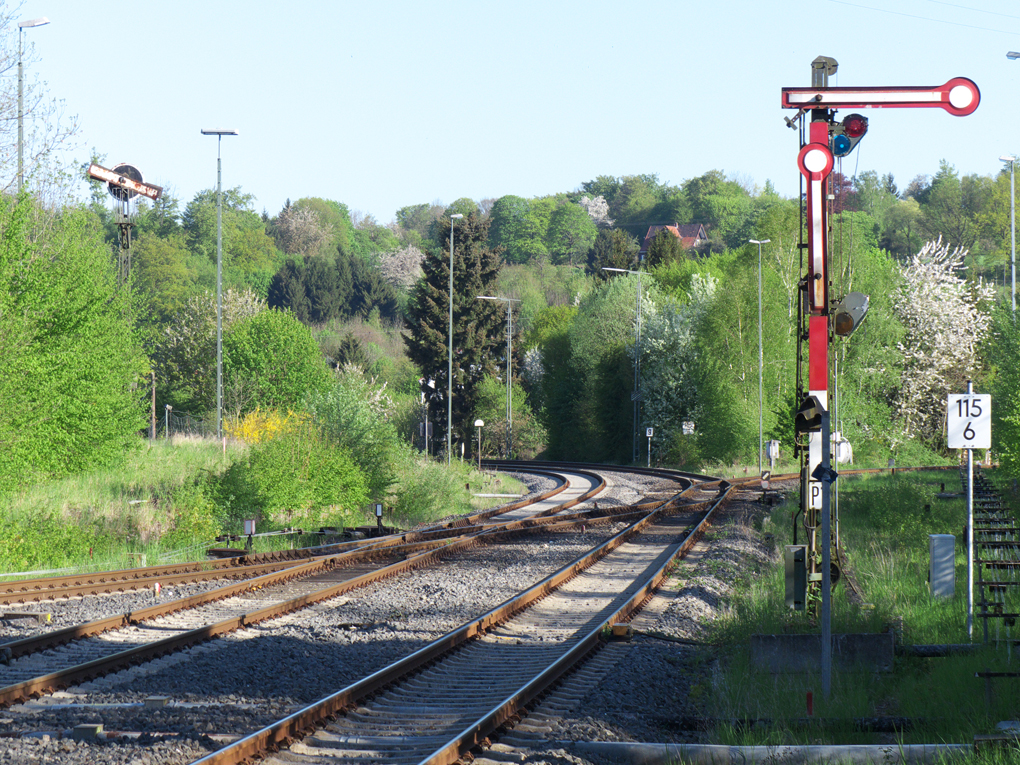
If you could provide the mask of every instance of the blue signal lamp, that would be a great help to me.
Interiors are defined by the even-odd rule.
[[[849,154],[868,130],[868,119],[860,114],[855,113],[847,116],[841,123],[830,123],[830,131],[832,135],[831,144],[831,150],[834,157],[843,157]]]

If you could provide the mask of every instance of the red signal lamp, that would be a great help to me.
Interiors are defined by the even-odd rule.
[[[841,123],[832,123],[829,130],[832,135],[831,146],[832,152],[835,157],[842,157],[848,155],[856,145],[859,140],[866,134],[868,127],[868,119],[860,114],[855,113],[848,115]]]

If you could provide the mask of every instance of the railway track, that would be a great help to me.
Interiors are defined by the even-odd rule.
[[[222,765],[259,757],[270,763],[379,762],[453,763],[508,721],[515,719],[531,702],[598,648],[606,628],[626,621],[645,602],[678,559],[689,550],[704,531],[729,488],[722,488],[709,506],[692,519],[693,505],[677,516],[666,514],[674,499],[664,503],[586,555],[513,598],[400,661],[196,762],[202,765]],[[312,725],[318,729],[310,735],[303,735]]]
[[[218,560],[205,560],[119,570],[82,572],[68,575],[0,581],[0,605],[13,605],[154,589],[158,583],[163,588],[222,580],[241,580],[281,571],[312,559],[349,552],[367,552],[393,546],[404,546],[459,535],[467,528],[481,524],[488,519],[513,514],[514,520],[543,514],[553,508],[565,509],[601,491],[606,486],[592,473],[565,474],[536,469],[529,472],[552,479],[557,484],[554,488],[537,496],[406,533],[371,539],[359,539],[312,547],[261,553],[247,553],[239,550],[236,556]],[[568,492],[563,498],[556,499],[562,492]]]
[[[197,595],[0,644],[0,658],[8,667],[0,673],[0,707],[110,672],[142,660],[206,640],[229,631],[324,600],[376,580],[437,561],[440,553],[447,555],[475,543],[482,534],[491,539],[540,527],[594,522],[598,518],[590,513],[576,513],[566,517],[549,517],[603,490],[605,482],[589,474],[569,493],[570,479],[562,475],[560,486],[531,502],[531,517],[511,517],[503,523],[473,523],[493,516],[492,511],[469,517],[465,526],[455,524],[357,545],[338,545],[353,550],[315,559]],[[521,512],[522,502],[498,512]],[[614,515],[608,508],[599,515],[605,519]],[[151,638],[158,631],[160,639]]]
[[[490,512],[480,514],[471,521],[459,520],[432,529],[372,541],[375,556],[391,555],[405,571],[411,571],[443,557],[449,558],[488,542],[495,543],[519,537],[521,533],[548,534],[547,530],[590,529],[594,523],[616,523],[622,520],[632,521],[648,514],[649,504],[634,506],[613,506],[606,503],[595,513],[592,509],[534,508],[529,517],[518,518],[505,508],[498,519]],[[279,601],[261,609],[262,602],[253,602],[254,593],[237,596],[253,606],[227,615],[215,624],[190,628],[186,621],[174,627],[180,634],[168,638],[152,653],[161,653],[171,650],[170,641],[179,640],[181,645],[208,639],[220,629],[236,629],[249,626],[278,612]],[[88,648],[74,648],[81,660],[72,673],[50,672],[46,685],[31,685],[38,677],[28,678],[27,683],[7,698],[22,700],[49,692],[53,689],[85,682],[89,679],[116,670],[113,666],[99,667],[96,663],[107,659],[89,659]],[[318,575],[319,583],[336,590],[327,597],[334,597],[349,586],[346,582],[335,582],[331,577],[342,578],[353,573],[350,567],[354,565],[355,551],[347,552],[347,568],[324,568]],[[138,646],[125,646],[126,637],[111,635],[99,641],[120,649],[114,654],[122,654],[120,667],[135,663],[152,647],[138,648],[143,653],[133,653]],[[592,500],[594,488],[590,485],[573,499],[561,485],[559,503]],[[129,628],[139,633],[156,631],[154,624],[132,624]],[[314,592],[302,591],[290,600],[309,602],[321,589]],[[327,558],[318,558],[301,565],[312,566]],[[668,476],[674,481],[681,477],[674,473]],[[366,574],[366,582],[375,577],[371,574]],[[463,538],[451,537],[457,531]]]

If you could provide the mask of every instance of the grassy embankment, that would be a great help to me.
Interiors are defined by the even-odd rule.
[[[129,454],[121,466],[25,487],[0,498],[0,573],[69,568],[103,569],[138,565],[142,554],[150,566],[171,555],[200,560],[218,533],[242,533],[241,522],[217,500],[217,479],[229,465],[246,453],[247,447],[240,443],[228,444],[225,455],[220,445],[211,440],[176,438],[169,441],[144,442]],[[498,504],[502,500],[472,497],[473,493],[521,493],[525,489],[508,476],[479,473],[467,463],[455,462],[449,470],[436,462],[403,462],[398,466],[395,490],[406,486],[415,499],[402,505],[413,508],[394,518],[387,502],[384,523],[406,528],[422,522]],[[313,538],[287,536],[256,540],[256,551],[313,542]],[[352,525],[375,524],[375,519],[366,508]],[[259,522],[258,531],[271,531],[271,524]]]
[[[1020,718],[1020,678],[994,679],[991,705],[986,704],[984,681],[974,676],[977,671],[1020,671],[1012,641],[1017,631],[999,619],[989,620],[989,644],[973,654],[923,659],[898,656],[891,674],[833,672],[830,698],[823,698],[820,675],[771,675],[750,665],[749,635],[818,632],[818,624],[809,616],[786,608],[782,550],[793,542],[791,517],[798,492],[791,492],[791,497],[760,520],[759,530],[775,547],[774,563],[754,574],[733,567],[728,575],[742,580],[727,611],[711,626],[711,640],[719,645],[719,671],[704,691],[706,714],[726,720],[753,719],[772,721],[757,727],[723,725],[714,730],[715,741],[726,744],[761,744],[970,743],[975,734],[994,732],[996,722]],[[962,491],[958,472],[949,470],[840,479],[839,511],[841,541],[848,553],[850,569],[863,592],[864,606],[849,602],[845,585],[837,585],[833,595],[832,630],[836,633],[896,631],[898,644],[970,643],[966,629],[966,553],[961,534],[967,518],[964,498],[937,499],[942,483],[948,492]],[[932,599],[928,584],[928,534],[955,534],[957,538],[955,598]],[[909,717],[913,725],[895,734],[878,734],[857,730],[853,719],[881,716]],[[815,722],[805,726],[807,692],[813,694]],[[1014,588],[1008,588],[1006,612],[1020,610]],[[974,618],[974,643],[983,641],[983,620]],[[1015,504],[1020,504],[1004,486],[1001,492]],[[996,754],[980,762],[997,762]]]

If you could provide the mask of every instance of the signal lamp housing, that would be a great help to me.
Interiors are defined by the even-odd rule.
[[[868,130],[868,119],[863,115],[856,113],[848,115],[841,123],[834,123],[830,124],[831,142],[831,150],[834,157],[843,157],[849,154]]]
[[[810,395],[805,398],[796,412],[794,424],[796,434],[799,435],[814,432],[820,432],[822,427],[822,418],[825,411],[817,397]]]
[[[833,308],[833,322],[834,332],[837,336],[846,337],[850,336],[864,321],[868,312],[870,297],[860,292],[850,292]]]

